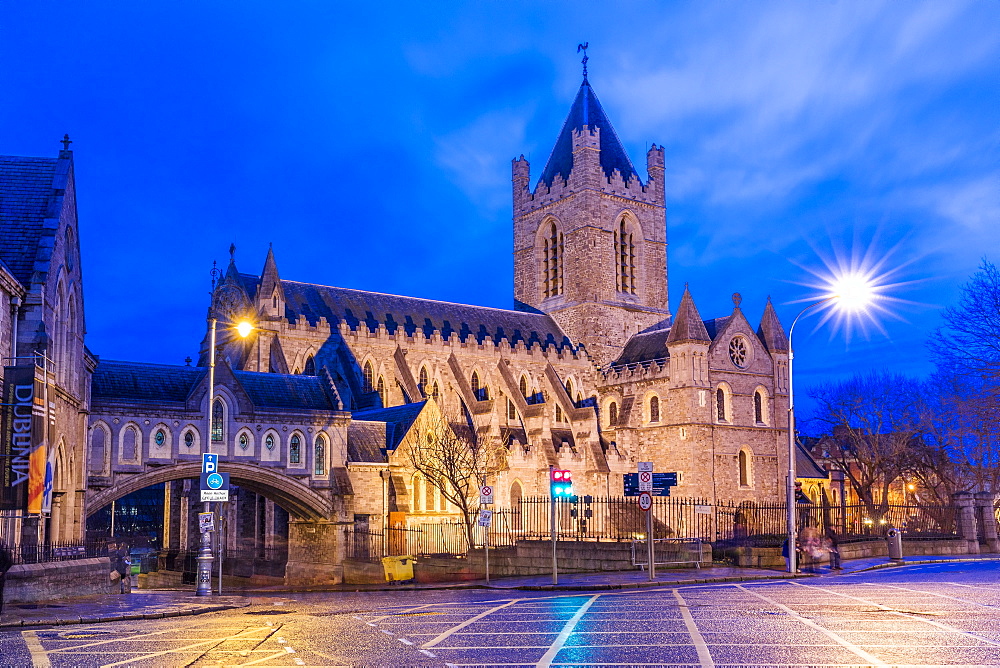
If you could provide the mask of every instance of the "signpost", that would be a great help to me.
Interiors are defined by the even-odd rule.
[[[199,512],[198,515],[200,533],[206,533],[214,530],[214,513]]]
[[[648,576],[650,581],[655,580],[654,546],[652,512],[652,498],[651,493],[653,489],[653,462],[639,462],[637,475],[639,490],[639,506],[646,516],[647,555],[648,563]]]
[[[485,572],[487,586],[490,582],[489,571],[489,528],[491,524],[493,512],[491,509],[481,508],[478,522],[479,526],[483,527],[484,535]],[[482,485],[480,489],[480,502],[481,506],[493,505],[494,500],[494,491],[492,485]]]

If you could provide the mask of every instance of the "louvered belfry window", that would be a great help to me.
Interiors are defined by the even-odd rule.
[[[635,246],[633,234],[627,227],[625,217],[620,222],[619,228],[615,234],[615,252],[617,268],[616,273],[616,287],[619,292],[630,294],[636,294],[635,263]]]
[[[564,237],[555,224],[551,223],[546,237],[543,242],[544,257],[542,271],[543,294],[545,298],[556,296],[563,293],[563,273]]]

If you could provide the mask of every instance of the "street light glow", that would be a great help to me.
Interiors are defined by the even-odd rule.
[[[253,324],[248,321],[244,320],[237,324],[236,329],[239,334],[242,338],[246,338],[254,329]]]
[[[849,272],[832,277],[829,285],[830,299],[839,310],[849,313],[867,312],[877,297],[877,287],[870,277],[863,273],[857,272]]]

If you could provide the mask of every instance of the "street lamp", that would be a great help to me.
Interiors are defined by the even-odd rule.
[[[836,277],[830,284],[827,296],[803,308],[794,319],[789,329],[788,338],[788,466],[786,486],[788,573],[796,573],[797,566],[796,542],[797,538],[795,481],[796,475],[796,456],[793,375],[793,363],[794,353],[792,343],[795,325],[803,315],[815,307],[823,305],[831,305],[843,312],[849,314],[867,310],[875,297],[875,288],[868,276],[858,273],[848,273]]]
[[[214,297],[209,319],[210,342],[209,349],[209,372],[207,414],[208,427],[205,440],[204,452],[210,455],[213,431],[214,386],[215,372],[217,319],[214,313]],[[196,596],[207,596],[212,594],[211,585],[211,575],[213,559],[211,532],[201,532],[201,540],[199,552],[197,559],[198,564],[196,582]],[[235,325],[235,329],[241,338],[246,338],[254,329],[253,324],[247,320],[243,320]],[[211,513],[211,503],[205,500],[202,512]]]

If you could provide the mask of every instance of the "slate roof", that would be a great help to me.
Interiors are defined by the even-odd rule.
[[[47,216],[50,200],[54,194],[52,186],[58,159],[9,156],[0,156],[0,258],[19,282],[26,286],[30,283],[37,252],[38,243],[42,233],[42,222]]]
[[[207,369],[196,367],[152,364],[105,360],[101,359],[93,373],[92,388],[92,396],[95,400],[104,399],[118,399],[141,402],[184,402],[194,387],[207,373]]]
[[[827,479],[829,475],[813,458],[800,440],[796,438],[796,478]]]
[[[385,423],[384,440],[380,447],[384,449],[395,450],[398,446],[426,404],[426,400],[387,408],[382,408],[363,411],[355,411],[352,415],[353,419],[351,426],[356,422],[368,422]],[[357,445],[359,455],[365,453],[363,441],[359,441]],[[359,432],[358,438],[371,438],[371,432],[363,434]],[[351,432],[349,426],[348,441],[348,449],[350,454],[351,442]],[[369,459],[350,460],[353,461],[376,461]]]
[[[347,442],[348,462],[357,463],[387,463],[386,436],[387,424],[379,422],[351,422],[348,427]]]
[[[724,330],[731,316],[727,316],[704,321],[704,326],[709,336],[714,340],[720,332]]]
[[[560,347],[573,347],[572,343],[550,316],[540,312],[518,311],[467,305],[344,288],[332,287],[282,280],[281,285],[286,299],[286,317],[291,321],[301,314],[313,325],[323,316],[334,328],[344,321],[354,330],[364,320],[372,331],[382,323],[390,333],[429,336],[437,329],[446,340],[456,335],[463,341],[471,338],[481,344],[487,335],[495,340],[506,338],[512,345],[523,340],[527,345],[546,343]],[[241,275],[245,282],[257,283],[257,276]]]
[[[623,180],[627,183],[632,179],[638,179],[638,175],[634,167],[588,81],[585,77],[539,180],[539,184],[544,183],[550,188],[557,176],[563,179],[568,178],[573,166],[572,136],[574,131],[580,131],[585,126],[589,126],[592,132],[594,128],[600,128],[600,163],[606,177],[610,177],[615,170],[619,171]]]
[[[684,292],[670,331],[667,341],[671,343],[685,341],[710,341],[709,334],[700,316],[687,286],[685,286]]]
[[[769,297],[757,332],[760,339],[768,350],[772,353],[776,351],[788,351],[789,343]]]
[[[631,337],[625,346],[622,353],[614,363],[614,366],[633,364],[669,357],[667,345],[670,329],[661,329],[647,332],[642,332]]]
[[[319,376],[293,375],[240,371],[233,371],[234,375],[255,406],[273,408],[280,408],[335,411],[337,408],[326,391],[323,378]]]

